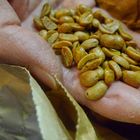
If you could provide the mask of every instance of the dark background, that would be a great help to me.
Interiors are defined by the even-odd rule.
[[[127,139],[128,140],[140,140],[140,125],[132,124],[128,123],[124,123],[111,120],[110,120],[95,113],[91,113],[91,111],[85,107],[83,107],[84,109],[91,121],[94,120],[95,123],[97,123],[102,126],[106,127],[110,129],[121,136]]]

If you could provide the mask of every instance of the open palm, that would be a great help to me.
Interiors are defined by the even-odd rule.
[[[73,96],[77,101],[86,106],[92,110],[102,115],[111,119],[120,121],[140,124],[140,91],[121,82],[120,81],[114,82],[108,90],[105,96],[101,99],[97,101],[91,101],[87,100],[84,96],[84,90],[79,81],[78,74],[76,68],[68,69],[63,66],[58,56],[56,56],[51,48],[36,32],[32,24],[32,20],[35,15],[39,15],[42,5],[45,2],[40,3],[38,7],[29,15],[27,11],[24,14],[24,10],[20,9],[19,2],[13,4],[15,8],[17,13],[22,17],[26,14],[27,17],[22,23],[9,5],[6,0],[0,0],[0,59],[2,63],[14,64],[24,66],[38,79],[48,86],[55,88],[55,82],[51,75],[57,75],[57,76],[67,89]],[[56,8],[61,7],[73,7],[80,3],[86,4],[90,6],[94,6],[93,0],[84,0],[86,1],[80,0],[76,1],[76,0],[61,1],[57,2],[57,3],[53,0],[49,2]],[[140,35],[131,31],[124,27],[133,36],[135,41],[140,45]],[[26,7],[26,2],[24,6]]]

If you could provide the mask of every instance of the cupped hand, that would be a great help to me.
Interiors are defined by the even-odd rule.
[[[119,81],[115,82],[112,84],[103,98],[97,101],[90,101],[85,98],[84,93],[84,88],[81,86],[76,68],[68,69],[63,66],[58,56],[56,56],[51,48],[48,43],[43,40],[36,32],[32,24],[32,20],[35,15],[39,15],[42,5],[44,2],[43,0],[35,9],[33,8],[37,5],[32,3],[34,6],[30,6],[23,2],[24,8],[29,10],[27,11],[21,11],[20,7],[18,6],[19,2],[12,3],[13,7],[15,8],[17,13],[22,20],[21,22],[15,13],[6,0],[1,0],[0,3],[0,59],[2,63],[14,64],[24,66],[38,79],[48,86],[52,88],[56,88],[55,82],[52,75],[56,74],[67,89],[73,96],[77,101],[86,106],[92,110],[106,117],[111,119],[120,121],[140,124],[140,93],[139,89],[136,89],[125,84]],[[62,7],[73,7],[81,3],[85,4],[92,7],[96,4],[91,0],[75,0],[59,1],[55,2],[55,0],[48,0],[55,8]],[[140,47],[140,34],[133,32],[129,30],[124,26],[124,27],[133,37],[136,42]],[[32,8],[33,12],[30,12]],[[96,10],[96,8],[93,9]]]

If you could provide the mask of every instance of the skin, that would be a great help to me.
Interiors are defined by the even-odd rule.
[[[56,56],[50,46],[38,35],[33,27],[32,22],[33,17],[39,13],[42,5],[44,2],[43,0],[36,8],[36,4],[30,9],[31,6],[26,7],[26,3],[24,6],[30,11],[24,18],[24,20],[21,18],[20,20],[18,17],[14,11],[10,6],[6,0],[0,0],[0,59],[1,63],[5,63],[18,65],[26,67],[33,75],[37,80],[42,81],[46,85],[52,87],[50,88],[55,88],[55,82],[51,76],[52,75],[57,75],[57,76],[67,89],[73,96],[78,102],[86,106],[92,110],[108,118],[124,122],[129,122],[133,123],[140,124],[140,93],[139,89],[136,89],[125,84],[119,81],[113,83],[108,90],[105,96],[101,99],[97,101],[90,101],[86,99],[84,95],[85,89],[81,85],[79,79],[78,72],[76,68],[66,69],[62,64],[58,56]],[[63,1],[59,0],[56,5],[55,0],[49,0],[55,8],[60,7],[71,7],[75,6],[80,3],[84,3],[92,7],[96,4],[91,0],[84,0],[86,1],[80,0],[77,1],[73,0]],[[136,42],[140,47],[140,35],[132,31],[128,30],[126,26],[123,25],[126,30],[131,34]],[[20,13],[20,8],[15,8],[18,15],[20,15],[19,17],[23,17],[25,15],[24,10]],[[97,8],[92,9],[96,10]]]

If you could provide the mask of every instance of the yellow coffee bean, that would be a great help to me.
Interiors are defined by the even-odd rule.
[[[98,82],[93,86],[87,89],[85,93],[86,98],[90,100],[98,100],[104,96],[108,88],[108,87],[105,83],[104,81],[100,81]]]
[[[49,17],[53,22],[58,23],[60,21],[51,15],[49,15]]]
[[[91,70],[96,69],[100,64],[101,66],[102,60],[102,58],[99,58],[92,60],[88,62],[84,65],[80,71],[80,73],[82,73],[88,70]]]
[[[124,40],[129,41],[133,39],[131,35],[125,32],[121,26],[120,26],[118,30],[119,34],[122,36]]]
[[[106,34],[113,34],[118,30],[120,25],[118,21],[114,20],[113,22],[106,24],[100,24],[99,26],[99,30]]]
[[[61,48],[64,46],[71,47],[72,45],[72,43],[68,41],[57,41],[59,42],[54,42],[56,43],[52,44],[52,48],[56,49],[60,49]]]
[[[38,30],[44,29],[44,26],[40,18],[41,17],[34,17],[33,21],[35,26]]]
[[[93,71],[97,71],[98,75],[99,75],[99,79],[103,79],[104,75],[104,69],[103,68],[99,66],[96,70]]]
[[[132,71],[140,71],[140,67],[138,66],[132,65],[131,63],[130,68]]]
[[[112,23],[114,19],[107,17],[106,16],[105,23],[105,24]]]
[[[78,37],[77,36],[72,34],[68,34],[60,33],[59,35],[59,39],[62,40],[73,42],[78,41]]]
[[[53,34],[57,32],[56,30],[51,30],[47,31],[47,39],[51,37],[52,35]]]
[[[109,62],[109,67],[113,70],[115,74],[116,80],[119,80],[122,76],[122,72],[120,67],[115,61],[111,60]]]
[[[130,66],[127,60],[120,56],[116,55],[112,57],[113,60],[121,66],[126,69],[129,69],[130,67]]]
[[[98,28],[100,24],[100,21],[98,19],[94,18],[93,17],[92,23],[93,27]]]
[[[110,49],[111,52],[115,55],[121,55],[121,52],[118,50],[114,49]]]
[[[102,68],[105,68],[103,69],[108,68],[109,68],[109,63],[107,60],[105,61],[104,62],[102,65]]]
[[[82,14],[88,11],[92,12],[91,11],[91,10],[92,9],[87,6],[83,4],[80,4],[78,7],[78,12],[79,10],[80,14]]]
[[[80,25],[85,26],[86,26],[92,23],[93,17],[92,13],[88,11],[84,13],[80,16],[79,23]]]
[[[77,6],[75,14],[78,16],[81,16],[82,15],[79,10]]]
[[[104,79],[105,83],[109,86],[115,81],[115,75],[113,70],[108,67],[106,67],[104,71]]]
[[[98,40],[99,40],[102,34],[103,33],[99,30],[94,33],[91,33],[91,34],[90,38],[94,38]]]
[[[56,24],[46,16],[42,18],[42,22],[46,29],[49,30],[53,30],[57,29],[57,24]]]
[[[132,71],[124,70],[123,73],[123,81],[129,85],[130,85],[137,88],[140,86],[140,71]]]
[[[140,61],[140,52],[132,47],[130,46],[128,46],[126,50],[126,54],[133,59],[137,61]]]
[[[73,18],[70,16],[63,16],[59,18],[59,22],[60,24],[65,23],[70,23],[74,22]]]
[[[120,51],[119,51],[112,49],[108,49],[104,47],[102,47],[102,50],[107,57],[113,57],[115,55],[120,55]]]
[[[125,59],[131,64],[134,65],[138,65],[138,63],[134,60],[130,58],[127,54],[122,53],[121,56]]]
[[[63,46],[61,50],[62,59],[65,66],[67,67],[71,67],[73,62],[73,56],[71,51],[67,46]]]
[[[79,45],[80,47],[80,45],[79,41],[77,41],[73,43],[72,46],[72,52],[74,57],[75,57],[76,49]]]
[[[114,54],[108,49],[104,47],[102,47],[102,50],[107,57],[112,57]]]
[[[47,40],[49,44],[53,44],[58,38],[58,34],[59,36],[58,32],[53,33],[48,39],[47,37]]]
[[[48,16],[51,11],[51,6],[47,3],[45,4],[44,4],[42,9],[41,12],[41,17]]]
[[[107,47],[105,48],[110,48],[119,50],[123,48],[125,45],[125,43],[122,37],[118,35],[114,35],[105,34],[101,35],[100,41],[101,45],[102,46]]]
[[[58,26],[58,32],[67,33],[71,33],[73,31],[83,31],[84,29],[85,28],[76,23],[64,23]]]
[[[93,34],[88,38],[93,39],[93,38],[99,40],[100,36],[99,38],[99,35],[95,34]]]
[[[69,23],[64,23],[58,26],[58,32],[61,33],[71,33],[73,29]]]
[[[92,39],[85,40],[81,45],[85,50],[90,49],[97,46],[99,43],[100,42],[96,39],[92,38]]]
[[[102,47],[102,50],[107,57],[113,57],[114,55],[110,50],[104,47]]]
[[[126,44],[124,47],[123,45],[122,52],[125,52],[127,47]]]
[[[79,41],[75,41],[72,45],[72,50],[74,54],[75,52],[75,48],[79,46],[80,46],[80,45]]]
[[[71,8],[69,8],[70,13],[70,17],[71,15],[72,17],[76,14],[76,10]]]
[[[82,68],[87,62],[92,60],[96,58],[97,58],[94,53],[90,53],[92,54],[88,54],[83,57],[79,62],[77,66],[78,69],[82,69]]]
[[[59,21],[55,16],[55,10],[51,10],[50,15],[49,13],[49,17],[53,22],[58,23],[59,23]]]
[[[58,9],[57,11],[56,9],[55,16],[57,19],[58,19],[63,16],[72,16],[72,14],[70,10],[68,9]]]
[[[89,34],[85,32],[79,31],[78,31],[73,34],[77,36],[79,41],[81,41],[81,42],[86,40],[89,39]]]
[[[40,36],[46,40],[47,38],[47,31],[45,30],[41,30],[39,33]]]
[[[98,58],[102,58],[102,63],[105,59],[105,55],[101,48],[101,47],[98,46],[94,48],[89,51],[89,53],[94,53]]]
[[[74,15],[73,18],[78,24],[79,22],[80,17],[78,15]]]
[[[126,41],[126,45],[129,46],[131,46],[135,48],[136,46],[137,48],[137,45],[135,41],[131,40],[132,41]]]
[[[97,19],[102,23],[104,23],[107,18],[108,17],[104,14],[103,13],[101,10],[98,10],[93,13],[93,17]]]
[[[84,49],[83,47],[79,46],[75,47],[72,49],[74,59],[77,64],[86,54],[87,56],[87,53]]]
[[[92,86],[97,83],[99,79],[99,76],[97,72],[98,71],[90,70],[85,72],[81,74],[80,75],[80,82],[84,87],[88,87]]]
[[[49,30],[47,33],[47,37],[46,38],[47,42],[51,44],[55,42],[58,38],[58,32],[54,30]]]
[[[85,30],[85,27],[82,26],[77,23],[69,23],[73,30],[74,31],[81,31]]]

